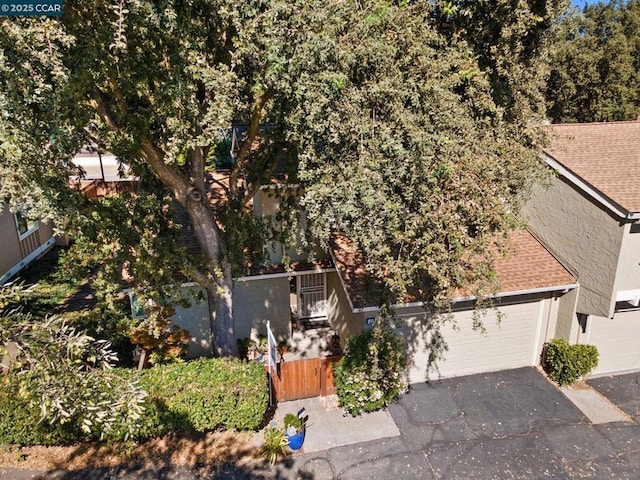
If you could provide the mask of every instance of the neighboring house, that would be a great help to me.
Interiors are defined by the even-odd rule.
[[[9,210],[9,206],[5,203],[0,214],[0,243],[2,250],[0,257],[0,285],[4,284],[18,273],[24,267],[43,254],[55,244],[56,240],[53,233],[52,224],[31,218],[20,212],[13,213]]]
[[[545,161],[559,173],[548,188],[539,188],[528,203],[524,212],[532,230],[577,277],[580,289],[571,293],[576,297],[575,314],[570,318],[564,317],[557,327],[557,335],[573,343],[587,343],[596,345],[600,353],[600,363],[593,373],[598,374],[640,369],[640,121],[604,123],[554,125],[552,143],[544,153]]]
[[[2,255],[0,255],[0,284],[4,283],[14,276],[28,264],[43,254],[57,242],[63,244],[67,242],[64,238],[56,239],[53,233],[53,225],[49,222],[43,222],[20,212],[14,213],[10,212],[8,205],[4,204],[0,214],[0,245],[2,245]],[[129,191],[134,192],[139,179],[131,175],[126,165],[120,165],[112,154],[100,154],[96,152],[82,151],[74,157],[73,161],[84,173],[82,178],[75,176],[70,179],[70,183],[80,189],[85,196],[96,199],[106,195]]]

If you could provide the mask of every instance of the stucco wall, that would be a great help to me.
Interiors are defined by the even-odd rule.
[[[346,339],[350,336],[359,333],[363,330],[363,313],[353,313],[338,275],[336,272],[328,272],[326,275],[327,288],[328,314],[328,319],[333,329],[337,329],[342,340]]]
[[[640,233],[630,233],[631,223],[624,225],[625,234],[622,241],[616,277],[615,287],[615,291],[624,290],[631,290],[640,289]]]
[[[186,299],[190,302],[190,307],[175,306],[176,313],[171,317],[172,321],[182,328],[189,331],[190,339],[188,351],[186,357],[189,358],[195,358],[212,354],[211,335],[211,329],[209,317],[209,310],[206,290],[199,286],[190,286],[188,287],[181,287],[179,297]]]
[[[610,316],[613,312],[614,298],[614,284],[623,234],[623,230],[618,221],[560,177],[553,179],[548,189],[538,188],[523,210],[523,215],[530,224],[532,229],[552,252],[577,273],[581,287],[577,304],[577,310],[582,313]]]
[[[572,290],[558,300],[559,305],[554,336],[561,339],[574,344],[577,337],[577,330],[579,327],[576,315],[576,308],[577,298],[579,294],[579,287]]]
[[[290,289],[288,277],[272,277],[266,276],[263,278],[237,281],[234,287],[233,296],[233,311],[237,338],[251,337],[253,332],[254,336],[258,334],[266,334],[266,322],[270,320],[272,330],[277,341],[288,338],[290,334],[290,322],[291,318],[289,296]]]

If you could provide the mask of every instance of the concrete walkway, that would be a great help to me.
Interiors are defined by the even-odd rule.
[[[284,415],[289,412],[296,413],[303,407],[306,411],[308,418],[307,429],[303,446],[300,453],[310,453],[358,443],[399,436],[400,432],[390,414],[387,410],[369,413],[356,417],[344,414],[337,404],[336,396],[322,398],[319,397],[280,403],[274,417],[279,426],[283,426]],[[255,443],[259,444],[261,432],[259,432]]]
[[[602,424],[614,422],[631,422],[631,418],[606,398],[600,394],[594,389],[587,385],[582,385],[578,387],[563,387],[560,391],[594,424]]]

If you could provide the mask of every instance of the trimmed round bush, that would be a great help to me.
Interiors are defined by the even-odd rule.
[[[570,345],[564,339],[556,338],[545,345],[543,352],[543,367],[551,379],[561,386],[569,385],[590,372],[597,366],[599,359],[599,354],[595,345],[580,344]]]

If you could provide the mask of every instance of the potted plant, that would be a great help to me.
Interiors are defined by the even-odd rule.
[[[261,449],[261,453],[271,464],[275,464],[278,456],[286,456],[286,447],[288,444],[287,438],[282,430],[277,425],[273,420],[268,427],[264,431],[264,437]]]
[[[258,337],[257,347],[257,351],[258,355],[257,360],[262,360],[263,356],[267,353],[268,347],[267,336],[265,335],[260,334]]]
[[[288,352],[291,347],[291,345],[289,341],[285,339],[286,340],[281,340],[278,344],[278,349],[281,355],[283,355]]]
[[[304,441],[306,429],[306,418],[304,408],[297,415],[293,413],[287,413],[284,418],[285,435],[288,441],[288,446],[292,451],[296,451],[300,449]]]

